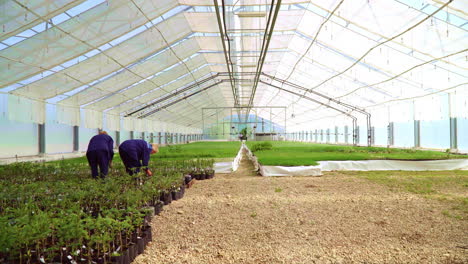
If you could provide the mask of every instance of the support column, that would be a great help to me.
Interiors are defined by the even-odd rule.
[[[158,132],[158,144],[161,144],[161,132]]]
[[[338,128],[339,127],[335,126],[335,143],[338,143],[339,139],[338,132]]]
[[[388,126],[388,146],[393,146],[394,144],[394,122],[390,122]]]
[[[457,124],[457,118],[451,117],[450,120],[450,150],[454,152],[456,152],[458,149],[458,143]]]
[[[420,136],[420,120],[414,120],[414,146],[415,148],[419,148],[421,147]]]
[[[349,144],[349,128],[350,127],[346,126],[344,128],[344,135],[345,143],[348,144]]]
[[[370,136],[371,137],[370,140],[370,146],[376,145],[375,144],[375,127],[371,127]]]
[[[79,126],[73,126],[73,152],[78,152],[79,150]]]
[[[134,139],[134,131],[130,131],[130,139]]]
[[[145,132],[142,132],[141,135],[142,139],[146,141],[145,136]]]
[[[44,155],[46,153],[46,149],[45,132],[45,124],[38,124],[38,133],[39,143],[38,147],[39,149],[39,153],[40,155]]]
[[[116,131],[116,139],[115,140],[117,148],[120,144],[120,131]]]
[[[356,137],[354,141],[353,139],[353,144],[358,145],[359,145],[360,139],[360,128],[358,125],[356,128]]]

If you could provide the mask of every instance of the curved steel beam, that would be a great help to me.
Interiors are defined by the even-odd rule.
[[[321,102],[317,100],[301,94],[299,93],[294,92],[280,87],[266,82],[261,80],[259,80],[259,82],[267,85],[277,89],[283,91],[296,95],[313,102],[336,111],[347,116],[352,119],[353,125],[353,145],[357,145],[357,134],[356,130],[357,126],[357,118],[354,116],[342,110],[329,105]]]

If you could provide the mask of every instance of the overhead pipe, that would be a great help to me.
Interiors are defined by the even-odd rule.
[[[198,94],[223,82],[225,81],[219,81],[215,83],[199,90],[192,93],[181,98],[171,102],[158,108],[154,109],[151,111],[143,115],[138,117],[139,118],[145,118],[168,107],[178,103],[193,96]]]
[[[345,107],[354,111],[356,111],[362,114],[366,115],[367,129],[367,141],[368,146],[371,146],[372,141],[371,122],[371,114],[366,111],[363,109],[347,103],[345,103],[331,97],[325,95],[314,90],[311,90],[296,84],[276,77],[262,72],[262,76],[263,75],[271,79],[282,83],[299,89],[305,91],[305,92],[314,94],[323,98],[329,101],[331,101],[337,104]],[[300,97],[304,97],[306,95],[299,95]]]
[[[230,82],[234,98],[235,105],[238,106],[239,104],[239,99],[237,93],[235,89],[235,86],[232,79],[234,79],[233,75],[232,74],[233,69],[231,70],[233,66],[231,61],[228,57],[228,51],[226,47],[225,41],[225,35],[228,40],[229,41],[227,34],[227,29],[223,29],[223,24],[225,24],[221,22],[221,16],[219,10],[219,6],[217,0],[213,0],[215,7],[216,14],[217,18],[218,26],[220,32],[221,40],[223,47],[224,54],[226,62],[227,69],[231,80]],[[226,36],[224,33],[224,31],[226,31]]]
[[[309,97],[280,87],[266,82],[261,80],[259,80],[259,82],[267,85],[280,90],[283,91],[299,96],[323,106],[329,108],[347,116],[352,119],[353,129],[353,145],[357,145],[357,134],[356,130],[357,126],[357,118],[349,113],[342,110],[329,105]]]
[[[215,78],[219,76],[219,73],[216,74],[195,83],[184,88],[168,95],[150,104],[140,108],[124,116],[127,117],[128,117],[136,113],[153,106],[166,100],[174,96],[191,89],[202,84]]]
[[[256,73],[254,79],[254,83],[252,89],[251,95],[249,101],[248,106],[253,106],[253,102],[258,84],[262,70],[263,66],[267,53],[271,38],[279,11],[281,7],[282,0],[278,0],[276,4],[275,11],[272,18],[272,12],[274,4],[274,0],[272,0],[271,5],[269,16],[267,22],[265,29],[264,38],[262,45],[262,49],[260,55],[259,60],[257,63]],[[250,111],[248,108],[247,112],[246,119],[246,122]]]

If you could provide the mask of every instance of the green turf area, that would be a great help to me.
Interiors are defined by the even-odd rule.
[[[198,142],[187,144],[175,145],[160,147],[160,151],[158,154],[152,155],[152,159],[166,159],[189,158],[227,158],[236,156],[241,146],[240,142],[236,141],[230,142]]]
[[[233,141],[229,142],[198,142],[186,144],[163,146],[159,148],[160,152],[151,156],[152,161],[163,159],[165,160],[170,159],[182,159],[205,158],[212,158],[217,160],[224,158],[234,158],[237,154],[241,145],[239,141]],[[76,158],[67,159],[67,163],[87,163],[86,157],[82,157]],[[115,152],[113,162],[121,162],[119,154]],[[59,163],[62,161],[51,161],[47,163]]]
[[[263,165],[301,166],[302,165],[318,165],[317,161],[334,160],[382,160],[386,159],[401,160],[424,160],[464,158],[468,158],[466,155],[457,155],[434,151],[424,151],[409,149],[402,149],[375,147],[364,147],[344,146],[320,144],[297,142],[283,142],[273,141],[271,149],[253,151],[258,158],[259,162]],[[255,145],[263,142],[247,142],[249,149],[258,149]]]
[[[449,204],[450,208],[443,212],[445,215],[459,219],[467,219],[468,215],[468,199],[466,195],[468,190],[468,171],[455,170],[453,171],[393,171],[351,172],[346,172],[347,175],[355,175],[359,177],[363,177],[374,182],[388,186],[392,191],[405,191],[424,196],[426,198],[439,200]]]

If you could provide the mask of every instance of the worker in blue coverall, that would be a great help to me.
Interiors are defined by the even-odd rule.
[[[97,135],[90,139],[86,155],[88,161],[91,168],[92,178],[97,179],[99,175],[103,179],[107,176],[108,170],[111,165],[114,154],[113,147],[114,142],[112,138],[104,131],[102,131]],[[99,167],[100,172],[101,173],[97,172]]]
[[[119,153],[127,172],[131,175],[139,172],[141,167],[144,167],[145,172],[148,176],[152,176],[152,172],[149,170],[148,166],[150,155],[158,152],[159,150],[157,144],[151,144],[143,140],[139,139],[133,139],[131,140],[127,140],[121,143],[119,147]]]

